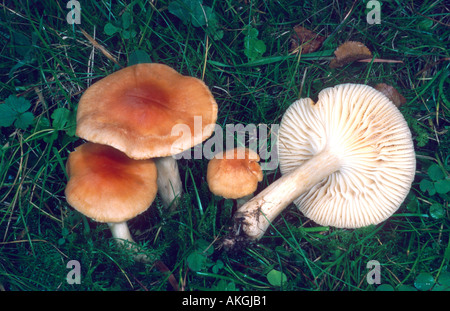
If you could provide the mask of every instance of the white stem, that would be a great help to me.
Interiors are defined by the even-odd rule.
[[[122,222],[120,223],[108,223],[111,231],[112,235],[120,246],[125,248],[134,252],[133,256],[135,260],[144,263],[153,263],[155,259],[152,259],[148,256],[146,254],[138,253],[139,249],[138,250],[138,245],[134,240],[131,235],[129,228],[126,222]]]
[[[113,237],[123,244],[124,240],[130,242],[134,243],[134,241],[129,230],[128,226],[126,222],[123,222],[119,223],[108,223],[109,226]]]
[[[291,203],[302,194],[326,177],[340,169],[340,160],[329,151],[325,150],[303,163],[300,167],[281,177],[236,211],[235,220],[240,223],[235,227],[243,230],[249,240],[257,240],[262,237],[272,221]]]
[[[171,156],[166,157],[154,158],[157,169],[158,175],[157,180],[158,192],[163,202],[164,206],[174,209],[178,206],[178,202],[182,193],[182,185],[178,167],[177,160]]]

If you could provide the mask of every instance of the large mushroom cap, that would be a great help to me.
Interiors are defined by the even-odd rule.
[[[85,215],[99,222],[105,222],[114,223],[127,221],[148,209],[156,196],[157,188],[156,182],[157,176],[156,167],[152,159],[144,160],[135,160],[128,157],[123,153],[109,146],[86,142],[69,155],[66,165],[69,178],[65,191],[66,199],[71,206]]]
[[[301,211],[309,218],[321,225],[350,228],[360,227],[379,223],[393,214],[403,201],[408,193],[415,174],[415,155],[410,131],[402,115],[390,100],[381,93],[366,85],[350,84],[344,84],[322,90],[319,94],[317,104],[308,98],[298,100],[289,107],[282,119],[279,134],[279,155],[281,174],[287,174],[318,153],[327,150],[338,158],[340,165],[339,169],[324,179],[294,201]]]
[[[211,192],[219,196],[230,199],[237,199],[255,193],[258,183],[262,180],[263,176],[262,169],[258,163],[260,159],[257,153],[247,148],[235,148],[216,155],[209,161],[207,171],[207,182]]]
[[[88,88],[81,98],[78,106],[77,119],[77,135],[89,141],[112,146],[133,158],[140,159],[155,157],[171,156],[175,153],[180,153],[203,141],[212,134],[217,116],[217,105],[207,86],[199,79],[182,75],[166,65],[151,63],[145,63],[127,67],[105,77]],[[176,124],[187,125],[192,135],[184,135],[179,131],[172,136],[172,130]],[[201,122],[202,130],[194,127],[194,116],[197,123]]]

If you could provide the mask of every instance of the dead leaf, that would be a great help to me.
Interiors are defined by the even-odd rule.
[[[336,49],[334,53],[336,57],[332,59],[329,65],[331,68],[335,68],[344,66],[358,60],[372,58],[372,53],[363,43],[355,41],[347,41],[341,45]]]
[[[382,93],[387,97],[398,107],[406,103],[406,99],[393,87],[387,84],[383,83],[378,83],[374,88]]]
[[[302,54],[306,54],[314,52],[320,48],[322,44],[326,37],[321,36],[310,30],[299,25],[298,25],[293,28],[294,32],[291,36],[290,41],[290,53],[298,53],[301,47]]]

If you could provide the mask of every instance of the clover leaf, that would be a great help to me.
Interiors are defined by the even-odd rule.
[[[217,16],[211,7],[202,4],[202,0],[175,0],[170,3],[168,7],[169,12],[178,17],[185,26],[190,24],[195,27],[200,27],[207,26],[208,32],[212,35],[214,39],[220,40],[223,36],[223,31],[219,29]]]
[[[247,32],[246,36],[244,40],[244,52],[245,54],[248,58],[250,62],[259,59],[266,50],[266,46],[265,44],[262,40],[258,39],[258,35],[259,33],[257,29],[252,27],[247,28]]]
[[[14,95],[10,95],[4,102],[3,104],[0,104],[0,127],[8,127],[14,124],[15,127],[21,129],[26,129],[33,123],[34,119],[34,115],[27,110],[31,107],[31,102],[26,99],[22,97],[17,97]]]
[[[109,22],[104,26],[104,30],[105,34],[111,36],[117,33],[120,33],[124,40],[125,39],[129,39],[134,38],[137,34],[136,30],[133,29],[133,17],[131,13],[127,11],[122,14],[121,19],[120,21],[116,22]]]
[[[420,181],[419,186],[422,192],[428,191],[429,195],[433,195],[437,193],[440,194],[445,194],[450,191],[450,179],[444,175],[444,173],[439,165],[433,164],[427,169],[427,174],[429,178],[425,178]]]

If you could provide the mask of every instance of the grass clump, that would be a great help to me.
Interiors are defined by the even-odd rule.
[[[0,36],[2,40],[0,70],[0,111],[9,113],[0,115],[0,289],[11,290],[249,290],[448,290],[450,249],[449,238],[449,101],[447,92],[449,85],[449,21],[444,1],[423,1],[419,4],[406,1],[382,1],[381,24],[367,24],[365,1],[316,1],[300,3],[296,1],[134,1],[130,2],[90,1],[81,2],[81,24],[68,24],[65,2],[44,1],[11,1],[0,5]],[[315,97],[325,87],[347,82],[370,84],[386,83],[395,87],[408,101],[400,108],[412,130],[417,156],[417,174],[409,196],[397,213],[383,224],[355,230],[319,227],[309,221],[292,206],[277,219],[262,240],[236,253],[226,253],[217,246],[230,229],[233,203],[213,197],[205,184],[206,160],[180,160],[179,164],[186,194],[178,211],[165,211],[158,199],[148,211],[130,222],[133,235],[146,253],[157,259],[154,264],[137,264],[112,241],[108,227],[85,218],[68,206],[64,196],[67,156],[80,142],[74,133],[77,104],[82,93],[96,80],[130,64],[145,61],[166,63],[183,74],[202,78],[210,88],[219,105],[218,124],[225,128],[226,124],[277,124],[287,107],[299,97]],[[402,60],[398,63],[357,63],[334,69],[327,66],[337,46],[348,40],[365,42],[376,58]],[[310,54],[293,54],[288,50],[294,25],[302,25],[326,38],[318,51]],[[70,259],[81,263],[81,284],[69,284],[66,278]],[[380,262],[381,284],[369,284],[367,263],[372,260]],[[277,169],[266,171],[260,190],[280,176]]]

